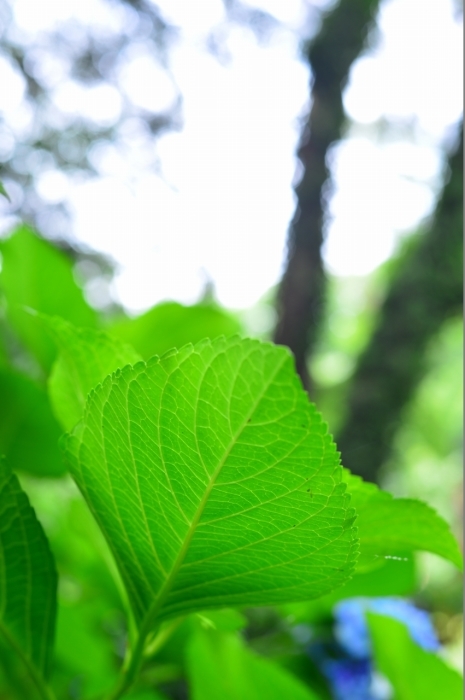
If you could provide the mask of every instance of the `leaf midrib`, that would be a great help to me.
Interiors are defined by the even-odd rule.
[[[172,569],[146,615],[141,626],[141,635],[146,635],[150,632],[157,615],[164,603],[171,590],[177,575],[183,564],[196,529],[217,479],[223,467],[239,437],[246,426],[250,418],[265,395],[279,371],[287,360],[287,356],[284,356],[282,360],[277,366],[238,429],[232,439],[217,467],[210,477],[210,481],[200,502],[192,521],[181,548],[173,564]],[[202,384],[200,382],[199,389],[199,394]],[[242,360],[242,366],[245,360]]]

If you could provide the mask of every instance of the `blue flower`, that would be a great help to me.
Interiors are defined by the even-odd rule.
[[[307,652],[326,678],[334,700],[392,700],[392,689],[389,683],[373,669],[371,659],[355,659],[347,654],[343,648],[333,642],[323,642],[315,641],[307,646]]]
[[[336,621],[334,631],[336,639],[346,652],[357,659],[368,659],[371,655],[371,648],[365,612],[373,612],[388,616],[400,621],[405,624],[410,633],[413,640],[420,646],[429,651],[436,651],[439,646],[435,631],[428,614],[406,601],[395,598],[355,598],[342,601],[335,606],[334,612]]]
[[[392,700],[393,690],[387,679],[377,672],[372,661],[372,652],[366,616],[366,612],[373,612],[393,618],[405,624],[415,642],[425,650],[436,651],[439,645],[434,629],[428,614],[406,601],[398,598],[355,598],[342,601],[335,606],[334,611],[335,621],[332,638],[314,639],[307,647],[307,652],[326,678],[334,700]]]
[[[338,659],[340,660],[327,659],[322,664],[321,669],[323,673],[327,678],[330,684],[334,700],[377,700],[371,692],[371,683],[372,675],[371,662],[367,659]]]

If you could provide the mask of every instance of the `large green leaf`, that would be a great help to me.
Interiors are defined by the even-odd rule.
[[[88,393],[107,376],[119,368],[139,362],[141,358],[133,348],[111,337],[107,333],[87,328],[78,328],[58,317],[48,318],[41,316],[42,320],[48,327],[60,351],[49,378],[49,391],[55,414],[65,430],[70,430],[82,417]]]
[[[448,524],[429,506],[424,502],[412,499],[396,499],[373,484],[364,481],[359,477],[352,475],[345,470],[344,477],[352,498],[351,503],[357,511],[357,523],[360,540],[360,552],[359,567],[375,562],[379,557],[396,556],[418,550],[434,553],[462,568],[462,555]]]
[[[463,696],[463,680],[459,673],[450,667],[438,656],[419,647],[412,639],[406,627],[400,622],[389,617],[368,612],[368,621],[373,643],[375,661],[378,668],[389,680],[394,688],[396,700],[437,700],[441,698],[449,700],[460,700]]]
[[[0,462],[0,660],[7,664],[10,672],[17,663],[22,666],[23,679],[42,698],[49,698],[44,679],[49,669],[55,627],[57,578],[53,558],[43,531],[15,475],[11,473],[4,462]]]
[[[189,343],[195,343],[207,337],[212,338],[224,335],[229,336],[241,331],[238,319],[231,314],[212,304],[204,303],[191,306],[185,306],[176,302],[164,302],[152,308],[144,314],[136,318],[119,321],[108,329],[111,334],[132,345],[146,360],[156,354],[160,355],[173,348],[180,348]]]
[[[317,597],[344,583],[351,575],[355,564],[357,544],[352,524],[355,516],[341,480],[338,456],[324,423],[300,385],[288,349],[240,338],[203,342],[115,373],[89,396],[83,421],[66,442],[72,472],[111,547],[128,590],[136,620],[147,628],[151,621],[211,608],[266,604]]]
[[[194,635],[189,645],[187,657],[191,700],[319,700],[313,691],[280,666],[250,651],[237,635],[221,633],[212,630],[206,631],[201,630]]]
[[[90,308],[84,299],[82,291],[76,283],[73,274],[73,263],[69,257],[50,243],[40,238],[27,227],[21,226],[9,238],[0,242],[0,252],[2,256],[2,269],[0,275],[0,286],[6,298],[8,319],[21,340],[46,371],[50,367],[55,355],[54,345],[40,322],[23,308],[28,307],[47,314],[61,316],[80,326],[96,326],[97,322],[96,312]]]
[[[37,476],[59,476],[67,470],[58,443],[62,431],[53,415],[46,389],[25,375],[13,369],[0,367],[0,453],[6,456],[9,464],[14,471],[26,471]]]

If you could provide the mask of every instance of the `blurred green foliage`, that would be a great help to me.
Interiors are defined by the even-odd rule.
[[[82,497],[66,472],[58,444],[62,429],[53,413],[47,388],[53,393],[55,413],[67,429],[79,418],[87,392],[116,367],[204,337],[244,333],[244,321],[209,302],[188,307],[172,302],[161,304],[137,318],[121,318],[112,322],[90,307],[73,273],[73,259],[23,226],[0,244],[3,258],[0,285],[4,314],[0,324],[0,449],[17,472],[49,540],[59,573],[57,625],[51,689],[60,700],[97,700],[116,682],[128,639],[134,639],[136,632],[125,590],[109,549]],[[135,686],[123,696],[133,700],[202,700],[279,697],[331,699],[327,681],[306,651],[310,638],[331,638],[333,606],[340,600],[360,596],[413,596],[442,615],[440,632],[445,643],[454,642],[449,622],[460,610],[456,593],[460,579],[449,564],[428,560],[430,583],[425,585],[425,563],[411,552],[423,546],[417,540],[412,548],[402,545],[403,534],[399,525],[393,559],[383,559],[358,569],[352,580],[320,599],[273,608],[211,611],[165,623],[150,643],[151,657]],[[456,529],[461,519],[461,502],[455,495],[461,478],[459,469],[462,329],[458,320],[452,319],[431,343],[427,356],[427,372],[404,416],[394,444],[393,458],[384,467],[383,480],[399,499],[392,499],[367,483],[353,501],[359,508],[363,550],[375,529],[393,535],[396,515],[388,509],[407,498],[421,497],[436,507]],[[333,430],[343,422],[348,384],[358,356],[368,341],[391,274],[388,265],[366,280],[330,280],[329,310],[322,337],[312,362],[312,373],[317,383],[317,401]],[[441,679],[452,700],[457,696],[457,676],[442,660],[415,647],[399,623],[371,618],[376,662],[397,690],[399,700],[424,700],[422,679]],[[12,675],[17,667],[2,641],[0,651]],[[436,541],[440,554],[449,545],[440,525]],[[364,521],[363,502],[381,498]],[[369,523],[385,509],[380,528]],[[405,659],[410,658],[420,673],[414,676]],[[0,698],[6,684],[5,669],[0,677]],[[269,316],[269,299],[263,301],[265,317]],[[433,534],[423,548],[434,549]],[[257,323],[257,335],[263,335],[263,324]],[[389,648],[378,639],[392,639]],[[34,316],[25,306],[40,312]]]
[[[230,336],[241,332],[241,324],[234,315],[225,311],[212,303],[206,302],[191,306],[184,306],[175,302],[165,302],[159,304],[140,316],[132,319],[123,319],[111,325],[108,329],[110,334],[132,345],[145,361],[154,355],[161,355],[175,346],[179,348],[190,342],[195,343],[207,337],[212,339],[223,335]]]
[[[419,698],[426,700],[437,700],[438,694],[445,698],[459,698],[463,691],[463,682],[459,673],[450,667],[437,655],[422,649],[412,641],[404,625],[396,620],[379,615],[368,613],[368,619],[373,641],[374,653],[380,671],[384,673],[391,683],[397,697],[403,700],[415,700]]]
[[[28,313],[29,309],[66,318],[71,322],[79,326],[97,327],[98,321],[97,313],[87,304],[82,291],[75,282],[72,259],[64,253],[42,239],[27,227],[20,227],[8,238],[0,242],[0,251],[2,258],[2,267],[0,275],[0,289],[6,301],[6,315],[12,327],[26,347],[34,356],[45,371],[49,370],[56,354],[53,342],[40,326],[36,317]]]
[[[52,412],[48,395],[44,387],[37,381],[14,368],[0,367],[0,451],[8,457],[9,463],[14,470],[24,470],[39,476],[61,476],[66,470],[58,445],[58,440],[62,432]]]

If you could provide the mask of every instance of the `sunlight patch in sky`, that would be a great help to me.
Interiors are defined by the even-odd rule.
[[[284,263],[287,228],[295,207],[292,183],[296,168],[295,155],[300,129],[299,122],[308,100],[308,70],[299,59],[296,39],[291,31],[303,23],[304,1],[249,0],[250,5],[270,12],[289,27],[277,33],[268,45],[260,45],[246,28],[230,28],[226,49],[231,60],[221,63],[204,50],[209,31],[224,20],[222,1],[161,0],[158,4],[180,33],[170,58],[172,82],[141,46],[122,61],[123,89],[137,104],[164,110],[172,104],[178,87],[182,96],[183,130],[163,136],[149,154],[138,137],[138,124],[127,124],[127,154],[95,144],[90,155],[103,176],[70,189],[75,235],[82,242],[113,257],[119,266],[113,293],[129,310],[142,310],[163,299],[172,298],[189,303],[199,298],[207,280],[213,281],[219,302],[235,308],[252,306],[280,277]],[[399,238],[432,212],[442,169],[440,146],[460,117],[462,102],[462,38],[451,0],[387,0],[381,7],[379,42],[355,63],[344,96],[345,109],[356,124],[328,155],[335,187],[328,209],[324,255],[329,271],[339,275],[367,275],[391,255]],[[33,42],[34,32],[74,17],[97,23],[102,32],[109,23],[124,27],[125,17],[121,12],[110,13],[104,0],[56,0],[38,4],[33,0],[18,0],[14,7],[18,23]],[[111,86],[97,86],[84,95],[73,81],[61,82],[52,65],[50,75],[55,86],[55,100],[63,111],[76,110],[105,124],[117,118],[122,96]],[[0,55],[0,80],[12,87],[0,96],[0,110],[14,114],[17,129],[31,117],[19,108],[23,87],[15,70]],[[385,117],[409,126],[414,138],[374,139],[371,123]],[[51,201],[67,186],[53,169],[41,176],[40,193]],[[149,171],[155,154],[159,160],[162,177]]]

